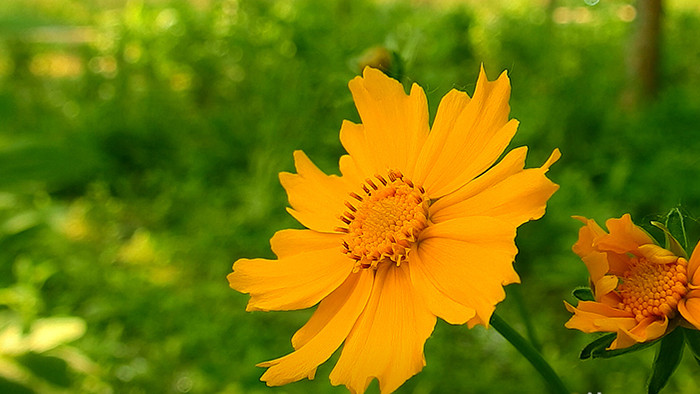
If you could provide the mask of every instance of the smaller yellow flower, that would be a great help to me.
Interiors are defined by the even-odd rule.
[[[642,229],[633,223],[628,213],[617,219],[609,219],[606,223],[609,233],[600,227],[594,220],[578,217],[585,225],[579,230],[579,238],[572,248],[581,258],[589,270],[591,287],[596,301],[579,301],[577,308],[565,302],[566,308],[575,315],[564,325],[568,328],[577,329],[587,333],[596,332],[617,332],[617,337],[607,350],[626,348],[635,344],[658,339],[685,321],[696,328],[700,328],[700,247],[696,247],[696,252],[687,260],[655,244],[654,240]]]

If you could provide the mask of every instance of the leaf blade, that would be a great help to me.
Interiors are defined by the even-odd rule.
[[[683,330],[676,329],[662,338],[653,363],[651,375],[648,384],[648,394],[657,394],[666,384],[680,363],[682,357],[685,339],[683,334]]]

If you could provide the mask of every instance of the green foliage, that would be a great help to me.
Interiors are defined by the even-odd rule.
[[[669,379],[680,363],[682,358],[684,346],[684,335],[682,329],[676,329],[664,336],[661,340],[652,367],[653,371],[648,384],[648,394],[655,394],[665,387]]]
[[[610,358],[634,352],[653,346],[657,341],[652,341],[640,343],[624,348],[607,350],[616,338],[617,333],[609,333],[598,338],[583,348],[579,356],[582,360],[590,358]]]
[[[236,258],[272,256],[268,239],[278,229],[301,226],[285,213],[286,199],[276,173],[293,170],[292,150],[303,149],[323,170],[335,174],[342,149],[337,136],[342,119],[358,120],[346,83],[359,72],[358,57],[370,47],[382,46],[395,56],[394,64],[405,85],[416,82],[425,88],[433,117],[441,96],[454,87],[472,93],[481,62],[492,80],[506,68],[512,81],[511,115],[522,123],[512,146],[529,145],[529,165],[540,165],[556,146],[564,155],[548,174],[562,187],[551,200],[546,217],[519,229],[516,268],[521,275],[523,303],[542,341],[542,352],[575,392],[642,392],[651,354],[643,351],[606,360],[605,373],[594,363],[578,363],[575,352],[588,338],[562,327],[568,316],[560,302],[570,289],[587,283],[585,265],[570,251],[579,225],[570,215],[584,215],[601,221],[630,211],[636,222],[665,221],[669,207],[685,207],[689,255],[700,236],[700,227],[692,212],[700,203],[700,185],[697,180],[700,113],[700,75],[693,54],[699,52],[700,16],[695,8],[669,7],[665,15],[663,89],[657,101],[633,108],[626,105],[624,55],[632,25],[618,17],[624,2],[601,2],[592,8],[571,0],[553,2],[552,8],[521,2],[452,6],[424,3],[335,0],[126,1],[35,0],[0,2],[0,249],[0,326],[21,328],[23,339],[35,323],[58,318],[80,319],[86,330],[44,353],[29,349],[11,360],[38,379],[29,382],[0,378],[0,392],[62,390],[85,392],[266,392],[255,364],[291,351],[290,335],[306,321],[310,312],[244,313],[247,297],[229,290],[225,277]],[[492,331],[439,324],[426,346],[427,368],[399,389],[403,392],[491,392],[498,385],[535,393],[543,387],[526,363]],[[326,381],[331,364],[320,366],[316,379],[285,386],[284,393],[343,392]],[[683,362],[668,383],[669,392],[695,392],[687,382],[698,367]],[[510,322],[520,321],[519,307],[506,299],[498,310]],[[571,20],[554,22],[555,12],[565,12]]]
[[[576,298],[581,301],[595,301],[595,297],[592,291],[589,287],[577,287],[572,293],[572,295]]]

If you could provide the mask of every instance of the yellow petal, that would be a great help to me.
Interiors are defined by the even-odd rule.
[[[411,279],[413,285],[418,293],[421,294],[429,309],[433,314],[451,324],[464,324],[475,316],[476,313],[474,309],[463,305],[448,296],[449,289],[445,289],[434,276],[430,270],[429,262],[424,261],[420,256],[418,249],[414,246],[409,255],[409,260]]]
[[[330,374],[331,384],[336,385],[344,384],[353,393],[363,393],[373,378],[378,378],[381,393],[393,392],[409,378],[419,372],[425,364],[423,353],[424,342],[432,333],[436,318],[427,308],[420,294],[411,285],[408,263],[398,266],[387,264],[380,264],[377,270],[372,292],[368,303],[346,341],[337,364]]]
[[[665,334],[668,326],[668,319],[665,315],[661,321],[653,317],[649,317],[643,320],[630,330],[624,329],[619,330],[616,340],[611,344],[608,350],[620,349],[628,347],[636,344],[655,340]]]
[[[247,307],[247,311],[260,310],[289,310],[307,308],[316,304],[339,286],[353,270],[354,260],[350,259],[342,253],[340,245],[329,249],[316,250],[295,254],[278,260],[256,259],[240,259],[233,264],[233,272],[227,276],[230,286],[237,291],[250,294],[251,298]]]
[[[431,209],[431,220],[438,222],[463,216],[466,214],[495,217],[508,222],[515,226],[518,226],[529,220],[537,219],[544,214],[547,201],[559,187],[544,176],[550,166],[560,154],[556,150],[549,159],[542,167],[528,169],[512,174],[498,182],[492,184],[486,189],[459,202],[455,202],[450,205],[436,203]],[[464,192],[461,190],[454,194],[468,195],[466,191],[470,185],[467,185]]]
[[[448,137],[452,134],[457,120],[469,102],[471,98],[464,92],[452,89],[441,99],[430,133],[421,151],[418,161],[414,176],[415,180],[418,184],[424,184],[427,176],[431,171],[432,163],[436,163],[444,149],[448,141]]]
[[[700,331],[700,290],[691,290],[686,297],[681,299],[678,304],[678,309],[683,318],[694,326]]]
[[[440,118],[436,118],[433,128],[419,157],[417,167],[428,169],[428,173],[423,173],[416,181],[424,186],[431,198],[438,198],[454,191],[473,179],[493,165],[507,146],[517,130],[518,122],[514,120],[508,122],[510,89],[510,83],[505,71],[495,82],[489,82],[482,67],[473,98],[469,100],[456,93],[448,93],[445,104],[440,103],[444,110],[439,112]]]
[[[573,245],[572,250],[582,258],[592,253],[601,253],[598,249],[594,247],[595,240],[608,233],[598,225],[593,219],[589,219],[579,216],[574,216],[575,219],[582,221],[585,225],[580,228],[577,242]]]
[[[595,289],[595,298],[600,301],[605,295],[611,292],[616,289],[619,283],[618,277],[614,275],[605,275],[595,282],[594,291]]]
[[[281,358],[257,364],[261,367],[270,367],[262,376],[261,380],[267,382],[267,386],[278,386],[293,382],[307,377],[313,378],[317,366],[326,361],[341,344],[347,336],[366,304],[372,288],[373,274],[367,270],[361,270],[360,272],[350,275],[344,283],[321,302],[311,318],[293,337],[292,342],[296,351]]]
[[[688,266],[687,270],[688,274],[688,278],[690,278],[690,283],[694,285],[700,285],[700,270],[697,269],[700,268],[700,240],[697,245],[696,245],[690,258],[688,261]]]
[[[585,333],[600,332],[616,332],[621,328],[630,329],[634,327],[637,323],[632,313],[610,307],[610,306],[596,302],[588,301],[580,301],[578,307],[574,307],[566,302],[564,302],[568,311],[574,314],[564,326],[571,329],[577,329]]]
[[[280,182],[287,192],[290,204],[292,208],[288,210],[291,215],[307,228],[322,232],[334,232],[334,229],[343,223],[337,218],[345,209],[344,204],[350,190],[346,181],[335,175],[328,176],[316,167],[302,151],[295,151],[294,155],[297,174],[293,174],[284,172],[280,173]]]
[[[350,81],[349,86],[364,128],[365,144],[362,148],[373,159],[376,171],[383,175],[387,169],[399,170],[411,178],[417,157],[428,133],[428,112],[427,101],[422,88],[414,83],[411,89],[410,95],[406,95],[403,86],[397,81],[387,76],[378,70],[366,67],[362,77],[357,77]],[[351,151],[342,141],[348,151],[354,158],[356,150]],[[358,163],[359,168],[365,168],[365,163]]]
[[[608,255],[606,253],[598,252],[591,252],[591,253],[581,258],[588,270],[590,275],[591,282],[595,283],[605,276],[608,273],[609,269]]]
[[[312,230],[300,229],[287,229],[276,232],[270,240],[272,250],[279,259],[314,250],[331,249],[335,248],[339,250],[342,239],[336,234],[320,233]]]
[[[342,155],[339,161],[339,167],[342,175],[348,185],[351,189],[355,189],[359,187],[364,183],[367,177],[366,173],[361,171],[357,166],[355,160],[349,155]]]
[[[638,247],[639,253],[643,256],[650,262],[657,264],[667,264],[674,263],[679,259],[674,253],[659,246],[654,244],[646,244]]]
[[[514,174],[521,172],[524,167],[527,151],[527,147],[518,147],[508,152],[503,159],[488,171],[470,182],[466,185],[455,192],[445,196],[436,200],[430,208],[433,213],[437,212],[456,203],[463,201],[476,195],[500,182]]]
[[[340,139],[341,143],[352,159],[355,166],[360,174],[365,177],[381,173],[383,176],[386,168],[379,158],[373,154],[373,151],[369,145],[365,136],[365,129],[363,125],[344,120],[341,126],[340,135]]]
[[[597,238],[595,246],[602,251],[611,251],[620,254],[631,253],[640,254],[637,250],[638,247],[645,244],[653,244],[654,242],[649,235],[633,223],[629,214],[625,214],[620,219],[608,219],[605,224],[610,233]]]
[[[424,265],[436,287],[453,300],[475,311],[476,315],[469,325],[480,324],[487,326],[496,304],[504,299],[505,295],[502,285],[519,282],[519,278],[512,265],[517,249],[514,244],[515,228],[508,223],[490,217],[470,217],[447,221],[430,226],[421,233],[418,249],[418,256]]]
[[[623,275],[629,268],[630,258],[626,252],[619,252],[619,248],[613,251],[604,241],[601,248],[600,240],[610,236],[604,229],[603,229],[592,219],[587,219],[583,217],[573,216],[586,224],[579,231],[579,239],[573,246],[572,250],[582,258],[590,273],[592,281],[596,281],[605,274],[609,273],[619,276]],[[612,239],[608,238],[608,242]]]

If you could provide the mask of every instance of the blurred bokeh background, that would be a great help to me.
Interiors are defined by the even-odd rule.
[[[529,145],[528,166],[539,166],[556,146],[564,155],[549,173],[562,189],[551,199],[546,217],[519,229],[516,267],[524,283],[510,287],[498,312],[523,334],[528,333],[574,392],[641,393],[654,355],[653,348],[615,359],[578,361],[578,351],[594,338],[562,327],[569,315],[562,306],[574,287],[587,284],[587,271],[571,250],[579,225],[570,215],[591,216],[600,222],[630,212],[638,223],[660,220],[675,206],[686,212],[691,250],[700,236],[695,216],[700,210],[700,5],[694,0],[515,0],[511,1],[229,0],[5,0],[0,2],[0,393],[343,393],[345,388],[331,387],[327,377],[334,360],[319,367],[316,379],[269,390],[258,380],[263,371],[253,365],[291,351],[290,337],[312,312],[245,313],[246,296],[229,289],[225,277],[239,257],[273,257],[267,240],[278,229],[301,226],[285,213],[286,197],[276,173],[293,170],[292,151],[301,148],[326,172],[337,173],[337,159],[343,152],[337,136],[342,119],[359,120],[346,85],[364,63],[383,64],[407,86],[415,81],[425,88],[433,116],[440,98],[453,87],[472,93],[481,63],[491,79],[507,68],[512,82],[511,115],[522,122],[512,146]],[[439,323],[425,347],[427,367],[398,390],[404,393],[544,392],[543,384],[528,364],[495,331]],[[688,353],[665,392],[696,392],[698,366]]]

